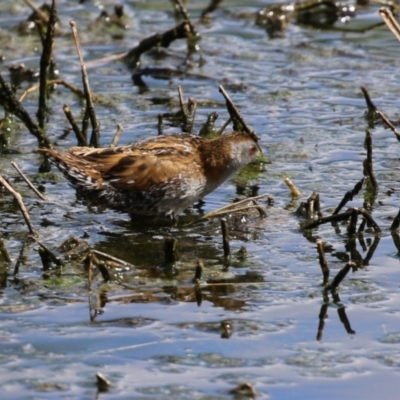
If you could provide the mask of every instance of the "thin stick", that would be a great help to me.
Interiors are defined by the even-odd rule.
[[[100,127],[96,117],[95,111],[90,89],[88,76],[84,62],[80,43],[76,25],[75,21],[70,21],[70,24],[75,42],[80,62],[81,68],[82,78],[84,89],[86,101],[86,106],[88,110],[91,123],[92,127],[92,134],[90,140],[90,145],[98,148],[100,145],[99,141],[100,137]]]
[[[63,108],[64,113],[70,124],[74,132],[78,142],[78,146],[87,146],[87,140],[82,133],[73,116],[70,108],[68,105],[64,105]]]
[[[259,216],[263,218],[267,217],[267,214],[264,208],[257,203],[257,201],[253,200],[252,201],[253,205],[257,207],[258,207],[257,210],[259,212]]]
[[[131,268],[134,269],[135,267],[134,265],[117,258],[110,255],[106,253],[101,252],[96,250],[91,250],[91,253],[112,261],[113,261],[125,267]]]
[[[392,13],[389,9],[385,8],[380,8],[379,13],[381,17],[389,29],[394,35],[396,37],[399,42],[400,40],[400,27],[394,17]]]
[[[53,54],[53,49],[55,28],[57,21],[57,16],[56,1],[52,0],[52,3],[50,11],[50,17],[47,24],[47,30],[45,38],[42,41],[42,48],[43,46],[40,62],[40,76],[39,99],[39,105],[37,113],[40,128],[44,129],[44,125],[46,114],[48,111],[47,96],[48,94],[47,89],[47,85],[48,67],[52,64]]]
[[[371,162],[372,164],[372,135],[369,129],[366,130],[366,135],[365,144],[367,151],[367,160]]]
[[[53,262],[57,265],[62,267],[63,265],[64,267],[64,262],[52,251],[45,245],[41,242],[35,238],[34,239],[38,245],[42,248],[51,260]]]
[[[186,108],[187,110],[186,120],[184,122],[183,131],[192,134],[193,130],[194,121],[197,107],[197,103],[196,99],[192,98],[188,98],[188,104]]]
[[[18,192],[13,189],[11,185],[0,175],[0,182],[9,192],[16,199],[25,221],[28,227],[30,234],[35,236],[36,232],[31,222],[29,214],[23,202],[22,197]]]
[[[226,214],[235,212],[246,211],[250,209],[255,209],[259,210],[261,206],[257,205],[251,205],[243,207],[238,207],[248,202],[252,202],[265,197],[269,194],[264,194],[258,196],[252,197],[239,201],[209,212],[192,222],[186,225],[190,225],[206,219],[209,219],[221,216]]]
[[[180,106],[181,112],[183,116],[184,121],[187,121],[187,109],[185,103],[184,105],[184,101],[182,89],[180,85],[178,85],[178,94]]]
[[[370,225],[368,226],[372,226],[375,232],[377,233],[381,232],[381,230],[377,223],[375,221],[367,210],[363,208],[359,208],[358,211],[359,214],[363,215],[366,220],[367,218],[367,223],[368,221]]]
[[[325,291],[332,291],[337,289],[337,288],[350,270],[351,268],[355,266],[355,262],[349,261],[337,274],[334,278],[330,285],[326,287]]]
[[[81,98],[85,100],[85,95],[84,91],[69,83],[63,80],[59,79],[56,79],[47,81],[47,85],[62,85],[67,88],[76,95]],[[94,102],[112,107],[115,107],[115,105],[101,96],[94,93],[92,93],[92,98]],[[36,84],[27,89],[21,96],[19,99],[20,104],[26,98],[28,94],[32,93],[39,89],[39,84]]]
[[[165,236],[164,239],[164,264],[165,266],[170,265],[175,263],[177,259],[177,248],[178,240],[175,238],[171,236]]]
[[[400,133],[390,121],[386,116],[384,113],[377,109],[376,114],[379,115],[382,120],[392,131],[396,136],[397,140],[400,141]]]
[[[44,201],[48,201],[48,200],[43,194],[39,192],[26,176],[19,168],[16,162],[11,162],[11,165],[15,168],[22,178],[27,184],[30,188],[40,199]]]
[[[306,225],[301,228],[304,229],[312,229],[322,224],[332,222],[337,222],[346,220],[351,217],[354,210],[359,214],[363,215],[364,217],[374,229],[375,233],[381,232],[381,229],[375,221],[367,211],[363,208],[353,208],[341,214],[333,214],[329,216],[323,217]]]
[[[204,268],[203,262],[199,259],[197,263],[197,265],[195,271],[195,275],[192,281],[193,281],[193,283],[197,284],[201,281]]]
[[[372,101],[370,96],[367,90],[364,86],[361,86],[361,91],[362,91],[367,105],[368,111],[369,114],[372,115],[377,111],[377,107],[375,105]]]
[[[11,262],[11,259],[8,253],[6,246],[5,246],[1,232],[0,233],[0,253],[2,256],[5,262]]]
[[[316,340],[319,341],[322,339],[322,336],[325,324],[325,320],[327,316],[328,304],[322,304],[319,315],[319,320],[318,329],[317,333]]]
[[[19,273],[19,269],[22,259],[25,248],[27,243],[30,238],[30,236],[28,236],[24,241],[21,247],[17,260],[15,265],[14,270],[13,276],[16,277]]]
[[[208,6],[203,10],[201,14],[201,18],[203,18],[208,14],[214,11],[218,8],[219,4],[222,3],[223,0],[211,0]]]
[[[334,214],[324,217],[318,219],[302,227],[302,229],[306,230],[307,229],[312,229],[320,225],[325,223],[342,221],[347,220],[349,217],[350,219],[351,211],[347,211],[341,214]]]
[[[107,379],[102,373],[98,372],[96,374],[96,380],[98,392],[107,392],[110,388],[110,386],[113,386],[110,380]]]
[[[260,152],[262,152],[260,146],[258,145],[258,141],[259,139],[255,132],[248,126],[240,114],[238,110],[223,87],[224,86],[220,85],[219,90],[225,98],[228,111],[234,122],[236,120],[235,119],[239,122],[242,127],[243,131],[249,135],[256,143]]]
[[[285,183],[288,187],[290,189],[292,196],[297,197],[301,197],[301,193],[288,177],[287,177],[283,179]]]
[[[158,122],[157,127],[158,131],[158,135],[162,135],[163,133],[163,114],[161,113],[159,114],[158,115]]]
[[[128,52],[123,52],[125,53],[121,53],[109,56],[103,58],[90,61],[87,62],[86,65],[87,68],[91,68],[100,65],[98,64],[107,63],[112,61],[116,61],[124,59],[127,56]]]
[[[248,211],[252,209],[255,209],[259,211],[260,215],[262,214],[262,210],[260,213],[260,208],[263,208],[258,205],[249,205],[247,206],[235,208],[231,208],[227,210],[224,210],[220,209],[211,211],[207,213],[195,221],[196,222],[202,221],[202,220],[215,218],[231,213],[235,213]]]
[[[29,0],[24,0],[24,1],[38,16],[42,22],[47,23],[48,23],[49,19],[49,18],[46,13],[44,13],[41,9],[37,7]]]
[[[90,297],[92,277],[93,272],[92,269],[93,267],[92,256],[91,252],[90,252],[87,257],[88,261],[88,281],[89,299],[89,305],[90,303]]]
[[[117,130],[115,134],[109,147],[113,148],[113,147],[117,146],[119,140],[124,130],[123,126],[121,124],[117,124]]]
[[[220,136],[229,124],[232,122],[232,118],[230,116],[227,121],[224,124],[217,132],[217,136]]]
[[[378,192],[379,188],[373,168],[372,161],[371,161],[367,159],[369,158],[365,159],[363,163],[364,171],[364,175],[369,177],[371,184],[375,192]]]
[[[37,139],[40,147],[50,147],[50,142],[47,137],[45,133],[36,123],[31,117],[27,111],[22,105],[16,98],[13,93],[11,89],[0,74],[0,104],[8,111],[14,115],[22,121],[33,136],[34,135]]]
[[[92,281],[93,268],[92,255],[90,251],[87,257],[88,261],[88,295],[89,315],[91,323],[94,319],[96,315],[96,312],[92,313],[92,303],[91,299],[92,295],[92,289],[91,285]]]
[[[191,21],[190,17],[187,11],[180,0],[174,0],[174,1],[178,6],[179,10],[182,15],[183,19],[186,20],[190,28],[190,31],[193,36],[197,36],[198,34],[194,26]]]
[[[175,40],[179,39],[188,38],[191,28],[189,22],[185,20],[178,25],[171,29],[161,34],[157,33],[142,40],[136,47],[132,49],[126,54],[125,58],[125,62],[130,66],[136,68],[140,62],[140,58],[141,54],[149,50],[154,47],[162,47],[167,48]]]
[[[205,137],[210,136],[215,134],[215,122],[219,115],[217,112],[213,112],[208,114],[207,119],[204,125],[200,128],[199,132],[199,136]]]
[[[229,233],[229,231],[228,226],[226,218],[221,218],[221,226],[223,242],[224,258],[225,258],[229,257],[230,253]]]
[[[346,205],[348,201],[352,201],[354,196],[358,194],[361,189],[364,182],[364,178],[362,178],[354,187],[351,191],[346,192],[346,193],[341,201],[337,207],[334,211],[332,215],[338,215],[341,209]]]
[[[357,223],[358,219],[358,210],[355,206],[351,211],[350,218],[350,222],[347,229],[349,236],[353,236],[355,234],[356,230]]]
[[[390,230],[397,230],[399,228],[400,224],[400,209],[399,211],[395,218],[394,219],[390,228]]]
[[[317,243],[317,247],[319,258],[320,265],[323,275],[323,281],[324,287],[328,282],[330,271],[325,255],[323,247],[323,243],[322,240],[318,240]]]

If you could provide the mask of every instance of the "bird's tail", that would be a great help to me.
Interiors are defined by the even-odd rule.
[[[39,151],[47,156],[52,163],[58,168],[74,188],[89,191],[103,190],[104,186],[104,182],[100,173],[91,167],[90,163],[82,159],[67,153],[60,153],[52,149],[40,149]]]

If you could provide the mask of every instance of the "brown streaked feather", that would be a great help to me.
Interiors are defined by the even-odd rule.
[[[101,179],[108,182],[114,187],[119,190],[147,191],[155,185],[163,185],[180,174],[184,176],[190,174],[194,177],[202,172],[200,168],[201,162],[196,152],[192,152],[192,146],[202,142],[198,138],[188,135],[173,136],[174,142],[171,147],[171,136],[160,137],[155,142],[153,138],[137,142],[131,145],[114,148],[95,149],[80,147],[73,147],[68,150],[69,155],[80,162],[80,167],[84,168],[85,162],[101,174]],[[191,166],[191,172],[186,170]],[[193,169],[193,165],[199,166]]]
[[[180,174],[187,174],[185,166],[189,165],[189,160],[185,160],[181,158],[178,160],[171,156],[167,157],[158,157],[149,153],[144,159],[140,156],[128,155],[123,155],[118,162],[114,164],[112,168],[102,174],[104,179],[109,181],[112,186],[120,190],[133,190],[146,191],[150,190],[153,185],[163,185]],[[135,160],[132,166],[128,169],[124,167],[127,161]]]

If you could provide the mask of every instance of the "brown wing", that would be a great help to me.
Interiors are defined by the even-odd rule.
[[[103,174],[103,178],[111,183],[111,185],[120,190],[131,190],[148,191],[155,185],[162,185],[178,177],[180,173],[185,173],[188,163],[182,163],[183,160],[179,160],[169,157],[162,157],[151,154],[142,155],[130,154],[122,156],[118,162],[111,168]]]
[[[200,170],[200,163],[195,154],[197,154],[192,145],[198,142],[197,137],[193,144],[186,135],[181,136],[167,136],[140,141],[132,145],[115,148],[93,149],[75,147],[68,150],[70,154],[89,164],[91,168],[100,172],[102,179],[107,181],[115,188],[121,190],[148,191],[155,185],[163,185],[185,175],[197,175]]]

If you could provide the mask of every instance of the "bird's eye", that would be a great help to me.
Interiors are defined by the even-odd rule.
[[[256,146],[251,146],[249,149],[249,151],[250,155],[254,155],[257,151],[257,150]]]

